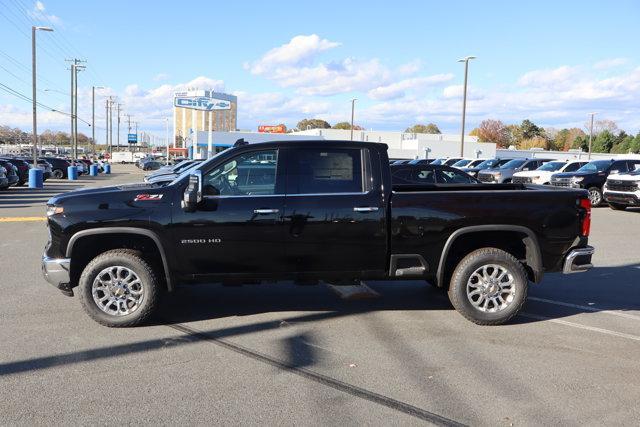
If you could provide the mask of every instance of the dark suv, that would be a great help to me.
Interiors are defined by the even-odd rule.
[[[72,165],[71,162],[65,159],[54,157],[44,157],[44,159],[52,165],[52,177],[58,179],[62,179],[67,178],[68,167]]]
[[[29,165],[26,161],[15,158],[2,158],[0,159],[11,163],[17,169],[18,181],[16,185],[21,186],[28,181],[29,169],[30,169]]]
[[[636,166],[640,164],[640,160],[636,159],[623,159],[619,160],[611,159],[609,160],[595,160],[588,163],[576,171],[572,172],[554,174],[551,178],[551,184],[555,186],[587,189],[592,206],[599,206],[604,203],[603,192],[603,186],[610,173],[624,173],[635,170]]]

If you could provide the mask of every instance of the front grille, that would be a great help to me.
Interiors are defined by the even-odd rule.
[[[638,184],[634,182],[629,182],[614,180],[607,180],[607,189],[612,191],[629,192],[634,192],[638,190]]]
[[[512,179],[512,183],[519,184],[527,184],[532,183],[532,178],[530,177],[513,177]]]
[[[482,182],[494,182],[495,180],[495,179],[494,175],[490,174],[484,174],[480,173],[478,176],[478,179]]]
[[[557,178],[551,180],[551,184],[554,186],[565,187],[571,187],[572,183],[571,182],[571,178]]]

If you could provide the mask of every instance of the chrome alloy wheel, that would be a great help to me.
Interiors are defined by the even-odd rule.
[[[602,196],[600,192],[596,189],[590,189],[588,193],[588,196],[592,205],[592,206],[596,206],[600,204],[602,200]]]
[[[476,269],[471,275],[467,283],[466,289],[467,297],[471,304],[480,311],[485,312],[492,313],[500,311],[506,308],[514,301],[516,292],[514,276],[508,269],[500,265],[492,264],[487,264]]]
[[[136,311],[142,303],[144,298],[144,290],[143,285],[135,272],[128,268],[123,266],[111,266],[101,270],[93,281],[92,290],[92,294],[95,304],[104,312],[113,316],[122,316],[130,314]]]

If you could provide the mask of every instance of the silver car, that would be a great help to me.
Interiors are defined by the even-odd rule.
[[[496,169],[487,170],[483,170],[478,173],[478,179],[484,183],[510,183],[514,174],[517,172],[535,170],[551,159],[541,159],[535,158],[533,159],[523,158],[511,160]]]

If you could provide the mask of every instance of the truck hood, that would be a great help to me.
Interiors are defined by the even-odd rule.
[[[589,176],[594,174],[594,172],[560,172],[562,173],[557,173],[553,174],[554,179],[555,178],[563,178],[582,177]]]
[[[132,183],[130,184],[124,184],[117,186],[111,186],[94,188],[77,190],[72,191],[52,197],[48,202],[48,204],[59,204],[73,199],[77,199],[85,197],[104,196],[100,198],[108,199],[117,198],[121,200],[123,199],[117,196],[120,192],[125,200],[130,194],[133,201],[137,194],[141,194],[160,189],[158,186],[150,183]]]
[[[551,171],[543,171],[536,170],[532,171],[526,171],[516,172],[513,177],[530,177],[541,176],[550,175],[554,173]]]
[[[611,180],[627,181],[632,182],[636,182],[640,181],[640,174],[637,170],[633,172],[624,174],[613,174],[609,175],[608,179]]]

